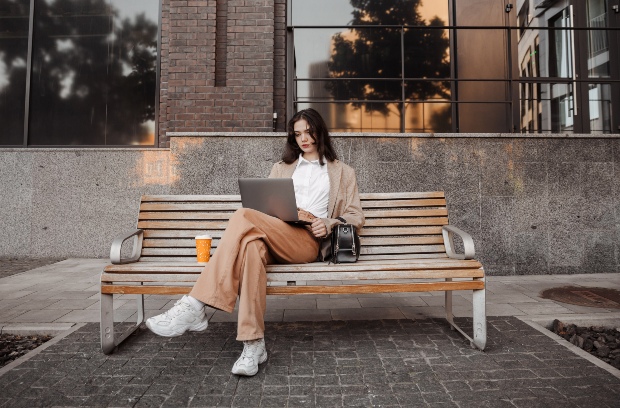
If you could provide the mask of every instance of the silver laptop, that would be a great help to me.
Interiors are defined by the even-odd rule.
[[[278,218],[289,223],[308,224],[311,223],[299,220],[297,210],[294,187],[292,178],[241,178],[238,180],[243,208],[250,208]]]

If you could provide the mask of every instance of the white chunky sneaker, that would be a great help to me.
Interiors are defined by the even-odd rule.
[[[264,339],[257,339],[259,340],[244,341],[244,348],[242,354],[233,366],[232,371],[233,374],[247,376],[254,376],[258,371],[258,365],[266,361],[267,359],[267,354]]]
[[[205,314],[204,307],[198,310],[193,307],[187,297],[183,295],[183,298],[177,301],[171,309],[159,315],[149,318],[146,322],[146,326],[153,332],[161,336],[170,337],[174,337],[182,335],[187,331],[204,331],[208,325],[208,319]]]

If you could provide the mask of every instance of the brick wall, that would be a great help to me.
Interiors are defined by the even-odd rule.
[[[285,0],[222,0],[186,1],[162,0],[161,70],[160,93],[159,134],[160,147],[167,147],[166,132],[201,131],[271,131],[273,114],[276,109],[283,127],[285,103]],[[226,38],[216,30],[216,12],[219,1],[223,1],[226,8]],[[218,81],[216,85],[216,48],[221,50],[223,45],[226,50],[225,77],[222,81],[221,52],[218,67]],[[278,14],[278,34],[277,61],[275,57],[274,20]],[[278,76],[277,84],[274,88],[274,75]]]
[[[286,6],[287,0],[275,0],[274,48],[274,111],[278,114],[277,127],[277,131],[284,131],[286,122]]]

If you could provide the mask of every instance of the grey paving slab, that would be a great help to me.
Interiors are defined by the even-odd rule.
[[[352,308],[348,309],[344,308],[340,309],[331,309],[331,315],[334,320],[357,320],[380,319],[401,319],[405,317],[401,311],[396,307],[378,307],[374,308]]]
[[[62,260],[61,258],[39,258],[17,257],[0,257],[0,278],[3,278],[38,268],[42,266],[48,266]]]
[[[513,317],[489,318],[489,343],[485,353],[474,349],[442,319],[266,323],[266,341],[269,357],[254,378],[232,376],[229,370],[243,347],[235,340],[236,324],[230,322],[212,323],[205,332],[188,334],[175,338],[161,338],[142,328],[111,355],[105,356],[99,350],[98,324],[88,324],[1,376],[2,400],[4,406],[210,406],[260,406],[317,407],[330,406],[445,407],[516,407],[521,406],[614,407],[618,399],[619,379],[574,354],[551,339]],[[469,320],[460,322],[466,327]]]
[[[340,309],[347,308],[345,309],[356,308],[361,308],[360,302],[358,301],[357,297],[350,297],[346,298],[326,299],[317,299],[317,309]]]
[[[45,307],[45,309],[64,309],[81,310],[86,309],[99,303],[99,301],[94,299],[63,299],[59,300],[53,299],[47,299],[44,303],[50,302],[54,302]]]
[[[388,307],[411,306],[428,306],[420,297],[391,297],[387,298],[383,297],[378,298],[376,297],[371,297],[367,298],[358,298],[360,304],[363,308],[370,307]]]
[[[55,321],[70,312],[72,310],[30,310],[10,320],[11,322],[16,323],[16,322],[27,323],[48,322],[50,323]]]
[[[494,293],[487,293],[486,300],[487,304],[502,303],[528,303],[539,302],[540,299],[520,293],[504,293],[500,294]]]
[[[286,309],[317,309],[317,299],[313,297],[298,296],[299,299],[291,298],[283,298],[276,299],[269,296],[266,303],[268,308],[275,307]]]
[[[292,309],[286,309],[284,312],[283,321],[287,322],[296,321],[328,321],[332,319],[331,312],[329,309],[310,309],[306,310]]]
[[[19,309],[10,309],[6,310],[0,310],[0,322],[8,322],[17,317],[27,312],[27,310]]]
[[[98,292],[94,292],[77,290],[69,290],[55,293],[54,295],[49,298],[54,299],[87,299],[91,297],[98,296],[99,294]]]
[[[444,318],[446,314],[444,307],[432,306],[420,307],[406,306],[402,306],[398,308],[404,316],[410,319],[419,320],[417,319],[440,318]]]
[[[59,301],[57,300],[44,299],[46,300],[34,300],[25,302],[21,301],[12,308],[12,310],[40,310],[48,308]]]
[[[14,299],[22,299],[29,295],[30,295],[36,292],[30,291],[23,291],[25,290],[13,291],[9,289],[4,291],[3,292],[3,299],[7,300]]]
[[[517,308],[513,305],[509,304],[487,304],[486,312],[488,316],[522,316],[527,314],[527,313]]]
[[[560,314],[569,313],[572,311],[559,304],[551,302],[552,303],[523,303],[513,304],[514,307],[524,312],[529,315],[556,314]]]

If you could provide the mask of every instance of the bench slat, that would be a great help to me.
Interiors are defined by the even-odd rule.
[[[426,198],[444,198],[445,196],[444,192],[438,191],[436,192],[402,192],[380,193],[360,193],[359,196],[361,201],[367,200],[390,199],[403,199]]]
[[[185,263],[196,263],[196,256],[195,254],[192,256],[143,256],[143,254],[140,258],[140,262],[161,264],[162,262]]]
[[[143,242],[143,248],[195,248],[195,239],[194,238],[190,239],[145,239]],[[212,248],[217,248],[220,241],[219,239],[212,239]]]
[[[229,203],[142,203],[140,206],[140,211],[199,211],[228,210],[233,211],[242,207],[240,202],[231,202]]]
[[[374,237],[376,238],[361,237],[360,240],[362,246],[375,246],[398,245],[434,244],[443,244],[443,236],[424,236],[422,237]],[[191,248],[195,249],[195,239],[191,238],[192,239],[145,239],[143,243],[143,248]],[[212,242],[212,248],[217,248],[220,240],[215,238]]]
[[[219,202],[236,201],[240,201],[240,195],[143,195],[141,199],[144,202],[185,202],[208,201]],[[366,200],[389,199],[403,199],[426,198],[441,198],[445,197],[444,192],[438,191],[434,192],[401,192],[379,193],[360,193],[360,200]]]
[[[221,202],[234,201],[240,202],[240,195],[142,195],[142,202],[182,202],[205,201]]]
[[[144,231],[144,239],[161,238],[189,238],[193,239],[201,232],[194,230],[150,230],[148,229]],[[202,232],[207,232],[214,238],[221,238],[223,235],[223,230],[210,230],[206,229]]]
[[[143,229],[181,229],[204,230],[209,230],[213,229],[218,230],[223,230],[227,227],[227,222],[219,222],[215,221],[211,222],[207,221],[194,221],[196,222],[188,221],[138,221],[138,228]]]
[[[382,218],[405,217],[440,217],[449,215],[446,208],[440,208],[438,209],[410,210],[393,210],[371,211],[363,211],[365,218]]]
[[[370,257],[376,260],[386,260],[390,259],[399,260],[404,260],[417,258],[420,259],[434,259],[438,258],[443,259],[449,259],[445,253],[446,252],[432,253],[414,253],[400,254],[396,253],[384,254],[376,254],[368,255],[363,253],[360,255],[360,259],[366,259]],[[195,255],[191,256],[142,256],[140,259],[141,262],[173,262],[189,263],[197,261]]]
[[[272,264],[267,266],[267,273],[282,272],[323,272],[327,273],[341,271],[364,271],[411,270],[415,269],[422,270],[463,269],[479,269],[483,266],[476,260],[438,259],[378,260],[371,259],[361,260],[355,263],[339,264],[329,264],[322,262],[316,262],[304,264]],[[138,262],[133,264],[109,265],[105,267],[104,271],[109,273],[114,272],[128,273],[133,271],[137,273],[152,272],[178,272],[201,271],[205,264],[199,264],[195,262]]]
[[[200,212],[140,212],[138,220],[229,220],[233,213]]]
[[[377,236],[388,236],[411,235],[433,235],[442,233],[442,228],[439,226],[425,227],[393,228],[366,228],[366,225],[359,233],[360,237]]]
[[[376,293],[415,292],[419,292],[465,290],[475,290],[484,289],[484,281],[454,281],[450,282],[425,282],[409,283],[369,284],[326,286],[267,286],[267,295],[317,294],[353,294]],[[144,294],[177,295],[190,293],[192,286],[190,285],[163,286],[159,285],[115,285],[101,284],[101,294]]]
[[[393,208],[416,207],[446,207],[446,199],[422,199],[414,200],[408,199],[410,200],[378,200],[366,201],[362,202],[362,209],[375,208]]]
[[[374,219],[370,218],[366,218],[364,227],[384,227],[393,226],[397,227],[416,226],[448,225],[448,217],[438,217],[436,218],[396,218],[386,219],[378,218]]]
[[[362,247],[367,246],[403,245],[430,244],[444,244],[443,236],[439,236],[408,237],[375,237],[377,238],[360,237],[360,242]]]
[[[227,222],[207,221],[198,221],[138,221],[138,228],[145,229],[201,229],[205,230],[214,229],[225,229]],[[364,226],[371,227],[376,227],[395,226],[399,227],[414,226],[448,225],[448,217],[431,217],[429,218],[367,218]],[[393,214],[394,217],[404,217],[411,216],[403,212]],[[448,215],[445,210],[443,215]],[[376,217],[380,216],[376,214],[372,214]]]
[[[361,254],[382,254],[405,253],[418,253],[441,252],[445,252],[445,248],[444,245],[404,245],[400,246],[362,246]],[[195,247],[189,248],[151,248],[147,247],[142,249],[142,256],[160,256],[167,255],[176,256],[180,255],[191,256],[196,256]]]
[[[272,295],[313,294],[354,294],[377,293],[414,292],[466,290],[473,290],[484,289],[484,281],[458,281],[456,282],[425,282],[411,283],[389,284],[372,284],[325,286],[271,286],[267,288],[267,294]]]
[[[402,254],[379,254],[367,255],[361,254],[359,259],[366,259],[371,258],[375,260],[381,261],[386,260],[398,260],[421,259],[435,259],[442,258],[449,259],[445,252],[441,253],[436,253]]]
[[[426,253],[441,252],[445,253],[445,245],[417,245],[415,246],[388,246],[366,247],[363,246],[360,253],[363,254],[386,254],[409,253]]]
[[[483,270],[473,269],[471,270],[435,270],[395,271],[344,271],[327,273],[323,272],[305,273],[271,273],[267,274],[267,282],[312,281],[335,281],[358,280],[429,279],[433,279],[452,278],[456,279],[463,278],[480,278],[484,276]],[[149,273],[139,274],[105,273],[101,275],[101,282],[116,282],[117,284],[123,282],[195,282],[200,275],[200,271],[188,271],[181,273],[172,273],[169,271],[166,273]]]

